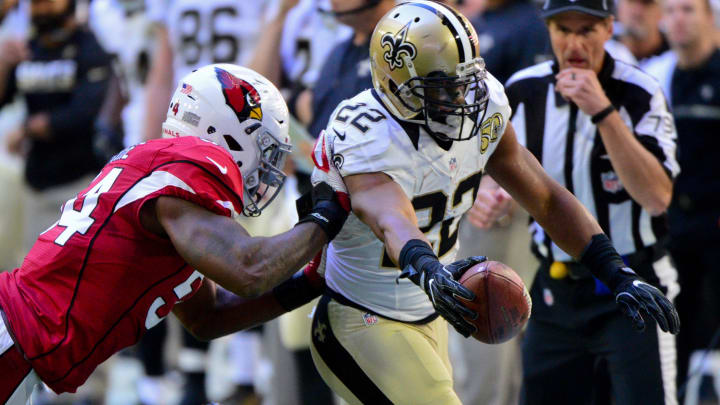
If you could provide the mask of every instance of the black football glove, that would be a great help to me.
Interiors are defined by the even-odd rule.
[[[475,311],[468,309],[457,297],[470,301],[475,300],[475,294],[457,281],[464,272],[476,264],[486,260],[483,256],[476,256],[454,262],[446,266],[442,265],[435,256],[425,255],[418,260],[420,268],[419,272],[412,264],[407,265],[400,274],[400,278],[408,278],[423,289],[430,299],[436,311],[452,325],[463,337],[468,337],[476,331],[476,327],[464,318],[476,319],[478,315]]]
[[[645,322],[642,316],[642,312],[654,318],[662,330],[674,334],[679,332],[680,324],[679,317],[674,306],[659,289],[647,283],[631,269],[626,267],[622,259],[617,253],[607,236],[603,234],[598,234],[593,236],[581,257],[580,262],[591,270],[592,274],[611,289],[622,312],[631,319],[636,329],[643,332],[645,326]]]
[[[617,286],[614,291],[616,300],[622,312],[631,319],[635,327],[639,331],[643,331],[645,327],[645,322],[640,312],[642,312],[654,318],[662,330],[674,334],[679,332],[680,323],[678,314],[674,306],[659,289],[645,282],[636,275],[633,277],[631,276]],[[624,272],[633,271],[628,268],[623,268]]]
[[[312,191],[299,198],[296,202],[297,211],[300,219],[296,225],[305,222],[313,222],[320,226],[327,235],[329,242],[340,232],[349,213],[349,201],[341,201],[343,195],[335,192],[331,186],[324,182],[321,182],[313,186]],[[346,200],[348,196],[344,193]]]

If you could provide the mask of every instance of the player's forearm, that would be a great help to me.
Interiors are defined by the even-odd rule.
[[[384,215],[379,218],[377,225],[377,233],[379,238],[384,242],[387,254],[398,265],[401,250],[409,240],[416,239],[422,240],[431,245],[424,234],[418,229],[417,224],[400,215]]]
[[[167,30],[163,27],[158,26],[155,30],[156,42],[156,47],[147,81],[145,93],[145,109],[146,113],[144,121],[143,136],[145,140],[160,138],[162,136],[161,127],[163,121],[166,113],[171,95],[173,83],[172,73],[167,71],[172,68],[173,58],[172,49],[170,44]]]
[[[624,186],[632,198],[653,215],[658,215],[665,211],[669,205],[672,193],[672,182],[656,158],[640,144],[627,127],[618,113],[614,112],[597,125],[612,164]]]
[[[491,161],[488,166],[489,174],[497,181],[499,185],[506,189],[513,197],[545,230],[559,247],[574,257],[579,257],[583,250],[594,234],[603,233],[597,222],[582,204],[566,189],[547,175],[538,162],[525,148],[517,150],[510,156],[515,158],[498,160]]]
[[[165,83],[158,83],[154,84],[148,84],[146,91],[146,114],[144,122],[143,135],[144,140],[156,139],[162,137],[162,125],[169,102],[171,89],[169,84]]]
[[[595,219],[579,201],[566,189],[555,183],[552,188],[550,197],[542,210],[530,213],[549,235],[558,246],[573,257],[579,258],[585,247],[590,241],[593,235],[603,232]]]
[[[240,261],[238,265],[240,271],[244,272],[252,282],[245,286],[245,293],[250,296],[256,296],[279,284],[283,280],[287,279],[298,269],[310,261],[313,257],[328,241],[326,233],[317,225],[313,223],[301,223],[289,231],[272,237],[264,238],[251,238],[247,243],[243,243],[239,256]]]
[[[194,323],[190,332],[197,338],[203,340],[211,340],[260,325],[285,313],[285,309],[279,304],[272,291],[263,294],[255,298],[244,298],[218,287],[215,306],[210,312],[202,314],[200,322]]]

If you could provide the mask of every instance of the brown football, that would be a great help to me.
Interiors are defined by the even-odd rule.
[[[505,264],[495,261],[485,261],[474,266],[466,271],[459,281],[466,287],[475,293],[476,297],[472,302],[464,302],[467,307],[477,312],[479,316],[474,320],[466,319],[478,328],[473,337],[482,342],[492,344],[502,343],[516,336],[528,321],[531,311],[531,300],[523,281],[515,271]]]

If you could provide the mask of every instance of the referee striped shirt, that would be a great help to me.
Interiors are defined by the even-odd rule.
[[[549,175],[575,195],[597,220],[621,255],[631,254],[644,247],[653,245],[667,233],[665,215],[653,217],[628,195],[613,167],[596,126],[591,123],[591,117],[580,111],[575,104],[566,102],[555,90],[555,79],[558,69],[555,61],[548,61],[519,71],[507,81],[506,90],[513,112],[512,122],[519,142],[527,147],[541,163]],[[680,172],[676,159],[676,133],[673,119],[660,86],[656,80],[638,68],[613,59],[607,52],[598,78],[607,96],[640,143],[657,158],[672,179]],[[571,261],[571,257],[552,242],[539,224],[532,221],[533,250],[549,261]]]

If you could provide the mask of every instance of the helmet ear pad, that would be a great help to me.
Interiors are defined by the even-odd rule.
[[[277,195],[285,179],[282,169],[286,157],[291,151],[289,132],[289,112],[282,96],[272,83],[253,70],[232,64],[215,64],[200,68],[181,79],[171,101],[163,127],[163,137],[194,136],[214,143],[225,149],[237,164],[243,177],[245,210],[246,215],[257,215]]]

